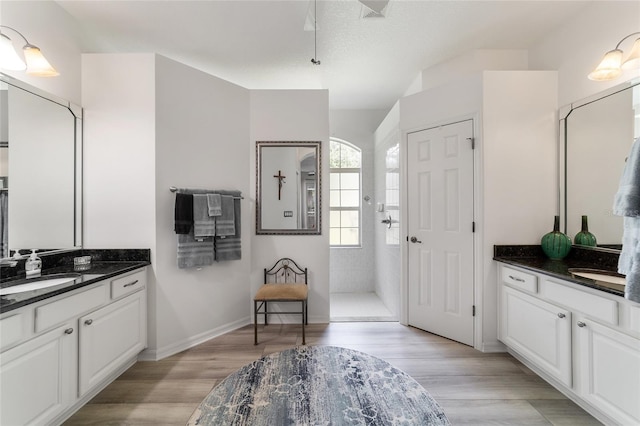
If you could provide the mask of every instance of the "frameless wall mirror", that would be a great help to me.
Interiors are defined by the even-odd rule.
[[[581,229],[581,217],[587,216],[589,230],[597,239],[597,247],[618,250],[621,246],[623,230],[623,218],[612,214],[614,196],[617,190],[626,160],[634,140],[640,136],[640,80],[625,83],[599,94],[564,107],[560,111],[560,123],[561,145],[560,153],[561,165],[561,213],[566,234],[573,239]]]
[[[321,234],[321,141],[256,141],[256,195],[256,234],[313,235]]]
[[[82,111],[79,107],[5,75],[0,75],[0,133],[1,137],[0,152],[0,202],[2,248],[0,258],[10,257],[14,250],[40,249],[44,251],[73,249],[81,247],[81,185]]]

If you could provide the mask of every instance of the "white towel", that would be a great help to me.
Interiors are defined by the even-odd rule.
[[[618,272],[626,275],[625,298],[640,303],[640,137],[634,141],[624,168],[619,187],[614,199],[613,213],[624,217],[623,246],[618,263]]]

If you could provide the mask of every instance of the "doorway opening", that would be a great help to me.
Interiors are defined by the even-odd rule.
[[[335,322],[358,321],[397,321],[397,296],[389,293],[400,292],[399,272],[394,284],[380,286],[381,280],[395,278],[380,276],[386,269],[378,267],[381,260],[377,258],[377,240],[385,237],[386,225],[379,225],[389,214],[384,211],[386,182],[388,179],[384,171],[380,180],[374,172],[374,164],[378,151],[366,146],[360,147],[341,139],[331,138],[330,143],[330,294],[330,321]],[[383,172],[385,163],[383,150],[382,156]],[[381,191],[376,191],[379,179]],[[400,269],[398,250],[398,264],[396,270]],[[397,219],[393,224],[397,228]],[[389,291],[389,286],[395,290]]]

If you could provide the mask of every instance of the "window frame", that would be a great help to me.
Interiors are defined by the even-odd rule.
[[[357,244],[331,244],[331,231],[334,229],[348,229],[353,227],[333,226],[331,219],[329,220],[330,244],[330,248],[362,248],[362,163],[363,165],[362,151],[359,147],[347,141],[336,138],[330,138],[330,153],[331,151],[331,144],[336,143],[354,150],[359,154],[360,167],[356,168],[351,167],[339,168],[331,167],[331,161],[329,167],[329,191],[336,190],[333,186],[331,177],[332,173],[358,173],[358,205],[354,207],[336,207],[331,205],[331,195],[329,198],[329,205],[330,217],[332,212],[352,211],[356,211],[358,215],[358,224],[357,228],[358,234],[358,240]],[[342,191],[341,187],[336,189]]]

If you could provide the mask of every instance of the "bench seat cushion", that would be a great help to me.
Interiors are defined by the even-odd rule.
[[[256,294],[254,300],[259,301],[272,301],[276,300],[281,301],[299,301],[307,299],[308,291],[307,285],[303,284],[275,284],[271,283],[262,285]]]

